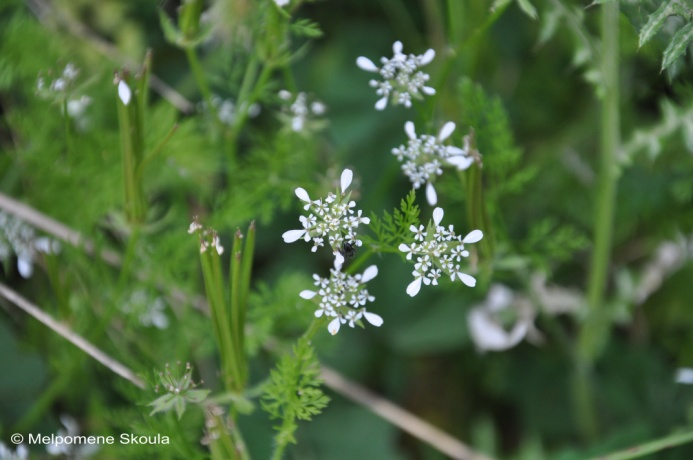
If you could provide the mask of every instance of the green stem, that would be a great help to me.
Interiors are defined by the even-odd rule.
[[[221,131],[223,128],[212,103],[212,92],[205,79],[203,70],[194,48],[192,47],[186,47],[185,49],[187,58],[195,81],[212,118],[220,129]]]
[[[615,1],[603,5],[602,24],[603,47],[602,52],[602,69],[604,92],[601,114],[601,152],[596,201],[596,219],[594,229],[594,243],[588,283],[588,304],[592,316],[601,312],[608,275],[610,257],[611,253],[616,190],[618,175],[617,155],[620,143],[619,92],[619,49],[618,45],[619,33],[619,3]],[[601,342],[600,337],[586,337],[583,350],[591,361],[596,355]],[[603,324],[605,321],[595,321],[594,324]]]
[[[618,176],[617,153],[620,145],[619,90],[619,7],[618,0],[602,5],[601,28],[602,45],[601,62],[602,82],[604,91],[601,109],[601,151],[597,186],[593,249],[587,289],[587,316],[581,328],[576,359],[577,371],[576,375],[575,410],[581,430],[588,439],[594,439],[598,432],[593,389],[590,379],[592,365],[599,354],[606,340],[610,325],[608,316],[604,310],[604,300],[611,253],[616,191]]]
[[[676,446],[691,442],[693,441],[693,431],[688,431],[683,433],[677,433],[669,435],[663,438],[625,449],[617,452],[602,456],[596,457],[592,460],[624,460],[636,458]]]

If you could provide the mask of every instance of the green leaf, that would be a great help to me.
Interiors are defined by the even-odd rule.
[[[647,42],[661,29],[667,17],[673,14],[671,5],[672,1],[663,4],[653,13],[649,17],[648,21],[645,26],[641,29],[639,37],[639,47],[641,47]]]
[[[159,10],[159,14],[160,22],[165,38],[170,44],[177,45],[181,41],[183,37],[180,31],[176,27],[171,20],[163,10]]]
[[[523,12],[533,19],[537,19],[538,18],[538,14],[536,8],[531,4],[529,0],[517,0],[519,6]]]
[[[663,71],[673,63],[686,49],[693,38],[693,23],[688,23],[676,32],[664,53],[663,58],[662,66],[661,70]]]

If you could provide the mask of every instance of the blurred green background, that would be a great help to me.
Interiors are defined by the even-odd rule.
[[[499,352],[478,353],[469,335],[466,314],[484,299],[491,283],[502,283],[531,296],[531,274],[545,274],[549,284],[582,293],[586,289],[592,245],[600,124],[599,88],[587,81],[597,62],[587,43],[599,50],[600,6],[557,0],[536,1],[539,19],[531,19],[514,2],[492,14],[488,1],[385,0],[315,1],[292,11],[293,21],[304,17],[318,23],[324,36],[310,41],[299,37],[288,43],[291,50],[302,49],[285,72],[277,70],[259,95],[260,115],[250,120],[238,139],[234,161],[224,155],[224,141],[205,112],[181,113],[154,92],[147,111],[145,144],[153,148],[176,121],[180,126],[163,151],[145,170],[145,187],[150,206],[146,235],[131,249],[122,220],[121,168],[113,73],[129,59],[141,63],[146,49],[153,50],[152,72],[198,106],[201,98],[183,52],[166,42],[159,21],[159,8],[174,18],[178,4],[172,1],[58,0],[51,2],[4,0],[0,5],[0,190],[87,235],[101,247],[134,252],[133,265],[147,277],[126,276],[64,243],[59,255],[37,258],[33,276],[25,280],[17,271],[16,253],[3,260],[1,280],[136,371],[150,376],[167,362],[192,361],[201,378],[215,388],[215,354],[207,318],[186,302],[175,304],[160,286],[176,287],[191,296],[202,293],[196,242],[184,232],[194,213],[218,229],[227,248],[234,230],[257,218],[258,230],[250,319],[251,381],[262,381],[277,358],[266,343],[290,344],[312,320],[312,309],[297,293],[311,286],[311,274],[326,272],[331,258],[314,256],[303,244],[284,245],[280,234],[296,226],[299,209],[292,191],[297,185],[321,192],[345,166],[355,170],[358,206],[368,214],[396,207],[411,187],[389,151],[404,142],[404,121],[436,121],[420,128],[435,134],[446,120],[458,123],[453,143],[474,126],[485,167],[485,189],[497,246],[493,260],[481,261],[493,270],[472,290],[446,282],[411,299],[405,292],[412,270],[395,254],[373,255],[381,273],[368,289],[377,297],[373,309],[386,320],[382,328],[346,329],[334,338],[323,332],[313,340],[321,361],[489,455],[512,459],[578,459],[606,453],[690,427],[693,388],[673,382],[677,368],[693,366],[693,125],[692,62],[686,54],[669,70],[660,72],[662,51],[680,23],[674,17],[649,44],[638,49],[638,32],[658,2],[622,2],[619,63],[621,135],[632,159],[620,168],[606,304],[609,337],[590,375],[599,429],[594,437],[584,435],[577,419],[574,399],[576,343],[582,319],[581,312],[555,315],[538,308],[535,323],[544,340]],[[76,418],[83,433],[175,430],[144,407],[157,395],[137,390],[6,301],[0,311],[0,440],[6,444],[12,432],[56,433],[63,413]],[[313,422],[302,424],[287,459],[441,459],[444,455],[329,390],[333,402]],[[260,20],[272,1],[215,1],[214,32],[198,52],[213,93],[234,100],[257,37],[269,26]],[[421,54],[432,46],[438,58],[426,68],[439,93],[411,110],[391,107],[378,113],[368,75],[355,66],[357,56],[390,56],[394,40],[402,40],[406,52]],[[70,61],[80,68],[78,93],[89,95],[88,124],[67,141],[60,107],[36,95],[37,76],[58,72]],[[306,138],[280,132],[276,92],[290,84],[326,103],[327,130]],[[679,262],[642,303],[633,301],[659,246],[678,241]],[[253,458],[270,457],[272,423],[260,409],[239,421]],[[471,230],[459,185],[453,177],[436,183],[448,224]],[[144,324],[132,298],[165,299],[166,329]],[[180,458],[176,450],[102,448],[93,458]],[[201,416],[189,411],[181,423],[190,443],[200,456]],[[68,26],[81,23],[118,53],[104,56],[96,43]],[[655,459],[685,459],[693,457],[691,445],[657,453]],[[417,194],[424,223],[432,213],[420,190]],[[37,445],[31,451],[39,458],[48,455]]]

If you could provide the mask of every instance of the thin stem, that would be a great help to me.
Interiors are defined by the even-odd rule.
[[[587,291],[588,313],[580,331],[576,377],[575,408],[582,432],[589,439],[593,439],[598,432],[596,420],[594,396],[590,379],[592,364],[597,357],[607,337],[609,322],[604,311],[604,297],[606,286],[611,252],[616,190],[618,175],[617,155],[620,143],[619,92],[619,5],[618,0],[602,5],[601,28],[602,45],[601,63],[602,81],[604,93],[601,108],[601,150],[597,188],[594,233],[594,242]]]
[[[625,449],[621,451],[602,456],[596,457],[592,460],[624,460],[636,458],[646,455],[661,451],[665,449],[691,442],[693,441],[693,430],[681,433],[675,433],[659,439]]]
[[[188,61],[195,81],[208,109],[211,116],[215,121],[215,122],[221,131],[223,127],[214,109],[212,102],[212,92],[205,79],[203,70],[194,48],[188,46],[185,50]]]

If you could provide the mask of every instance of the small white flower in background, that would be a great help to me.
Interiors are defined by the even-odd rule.
[[[207,249],[211,248],[215,249],[218,255],[223,254],[224,250],[223,245],[222,247],[216,230],[210,228],[206,229],[200,224],[197,216],[193,216],[193,222],[189,225],[188,232],[190,234],[198,233],[200,241],[200,253],[204,253]]]
[[[27,447],[23,444],[18,445],[14,451],[9,447],[7,447],[4,443],[0,442],[0,460],[24,460],[29,459],[29,451]]]
[[[290,2],[290,0],[274,0],[275,4],[280,7],[283,7],[289,4]]]
[[[476,279],[467,274],[461,272],[461,267],[459,263],[461,259],[469,256],[469,252],[465,248],[465,244],[475,243],[483,239],[483,233],[479,230],[473,230],[464,237],[456,235],[452,225],[447,228],[440,225],[445,211],[438,206],[433,212],[433,220],[428,225],[426,232],[423,232],[423,225],[418,228],[413,225],[409,228],[414,235],[415,241],[408,245],[403,243],[399,245],[399,250],[406,253],[406,260],[415,260],[413,275],[415,280],[409,284],[406,291],[412,297],[419,293],[422,284],[429,285],[436,285],[442,273],[447,274],[453,282],[457,278],[468,287],[475,287]]]
[[[46,451],[52,456],[65,456],[68,458],[76,460],[91,457],[100,447],[96,444],[73,444],[64,442],[62,443],[51,443],[46,445]],[[72,417],[68,415],[61,415],[60,420],[66,430],[61,429],[57,432],[56,437],[69,438],[73,438],[80,435],[79,427],[76,420]]]
[[[693,384],[693,368],[681,368],[676,371],[675,383],[686,384]]]
[[[211,99],[211,103],[218,119],[224,124],[228,126],[232,126],[235,123],[239,109],[231,99],[224,99],[217,95],[213,95]],[[260,114],[261,109],[259,104],[253,103],[248,107],[247,114],[250,118],[253,118]],[[199,111],[203,112],[207,111],[207,104],[203,101],[197,105]],[[240,109],[242,109],[246,106],[241,105]]]
[[[12,252],[17,255],[17,268],[20,275],[24,278],[30,278],[33,273],[33,264],[34,260],[39,253],[46,254],[56,254],[60,252],[61,247],[58,241],[45,237],[36,237],[33,228],[27,225],[22,221],[0,210],[0,260],[5,260],[9,258]]]
[[[285,232],[282,236],[285,243],[291,243],[301,239],[307,242],[313,242],[312,252],[316,252],[319,247],[325,245],[326,238],[334,253],[336,262],[340,267],[344,260],[344,250],[345,244],[354,249],[361,246],[362,242],[357,237],[356,230],[360,224],[369,224],[371,219],[362,216],[362,211],[355,209],[356,203],[350,200],[351,192],[347,194],[346,190],[351,184],[353,177],[353,172],[347,168],[341,173],[340,190],[337,194],[329,193],[327,197],[323,199],[311,200],[306,190],[300,187],[295,190],[296,196],[304,203],[304,210],[309,211],[308,217],[303,215],[298,218],[304,228]]]
[[[376,66],[370,59],[362,56],[357,58],[356,63],[359,68],[369,72],[378,73],[384,80],[380,81],[374,79],[369,82],[370,86],[376,88],[376,93],[380,98],[375,105],[376,110],[382,110],[387,106],[388,100],[394,105],[403,105],[407,108],[411,107],[411,98],[422,99],[422,94],[435,95],[435,89],[425,84],[430,79],[429,75],[419,70],[419,68],[430,63],[435,56],[435,51],[431,48],[422,55],[417,56],[412,54],[406,55],[402,53],[403,45],[399,40],[393,44],[393,57],[389,59],[385,57],[380,58],[381,67]]]
[[[450,137],[455,128],[455,124],[451,122],[446,123],[441,130],[437,137],[425,134],[417,136],[413,122],[409,121],[405,123],[405,131],[409,139],[406,145],[401,145],[390,152],[402,163],[401,169],[411,181],[415,189],[419,189],[421,185],[426,184],[426,195],[428,203],[432,206],[437,205],[437,194],[433,185],[435,178],[443,173],[443,166],[453,166],[460,170],[464,170],[470,167],[474,160],[471,150],[471,140],[468,134],[464,139],[464,148],[443,145],[443,142]]]
[[[137,290],[132,293],[127,301],[122,307],[123,312],[136,316],[142,326],[149,327],[153,326],[159,329],[166,329],[170,323],[165,313],[166,306],[164,300],[160,297],[151,295],[145,290]]]
[[[318,291],[304,290],[299,295],[305,299],[315,299],[319,306],[315,313],[316,318],[324,316],[333,318],[328,325],[328,330],[333,336],[338,332],[342,324],[347,324],[352,328],[357,324],[363,326],[361,319],[363,318],[372,325],[378,327],[383,324],[383,319],[378,315],[367,311],[366,304],[374,301],[375,297],[369,294],[366,288],[366,283],[377,276],[378,270],[375,265],[370,266],[361,274],[352,275],[341,272],[339,264],[335,263],[335,268],[331,269],[330,278],[321,278],[318,274],[313,275],[314,284],[318,287]]]
[[[476,306],[469,312],[467,320],[472,339],[479,351],[503,351],[515,346],[534,330],[533,322],[535,311],[531,304],[527,299],[515,295],[512,290],[502,285],[493,285],[489,291],[486,299],[483,303]],[[512,322],[510,328],[506,327],[506,322]]]
[[[40,75],[37,80],[37,90],[40,95],[50,98],[60,94],[64,94],[70,92],[72,89],[80,70],[72,63],[68,63],[60,76],[54,79],[47,85],[44,77]],[[48,74],[53,73],[50,70]]]
[[[325,126],[325,121],[317,118],[325,114],[326,105],[317,100],[309,101],[310,97],[305,92],[300,92],[294,96],[292,93],[286,90],[280,90],[278,96],[288,104],[280,116],[280,120],[292,131],[298,133],[316,131]]]

